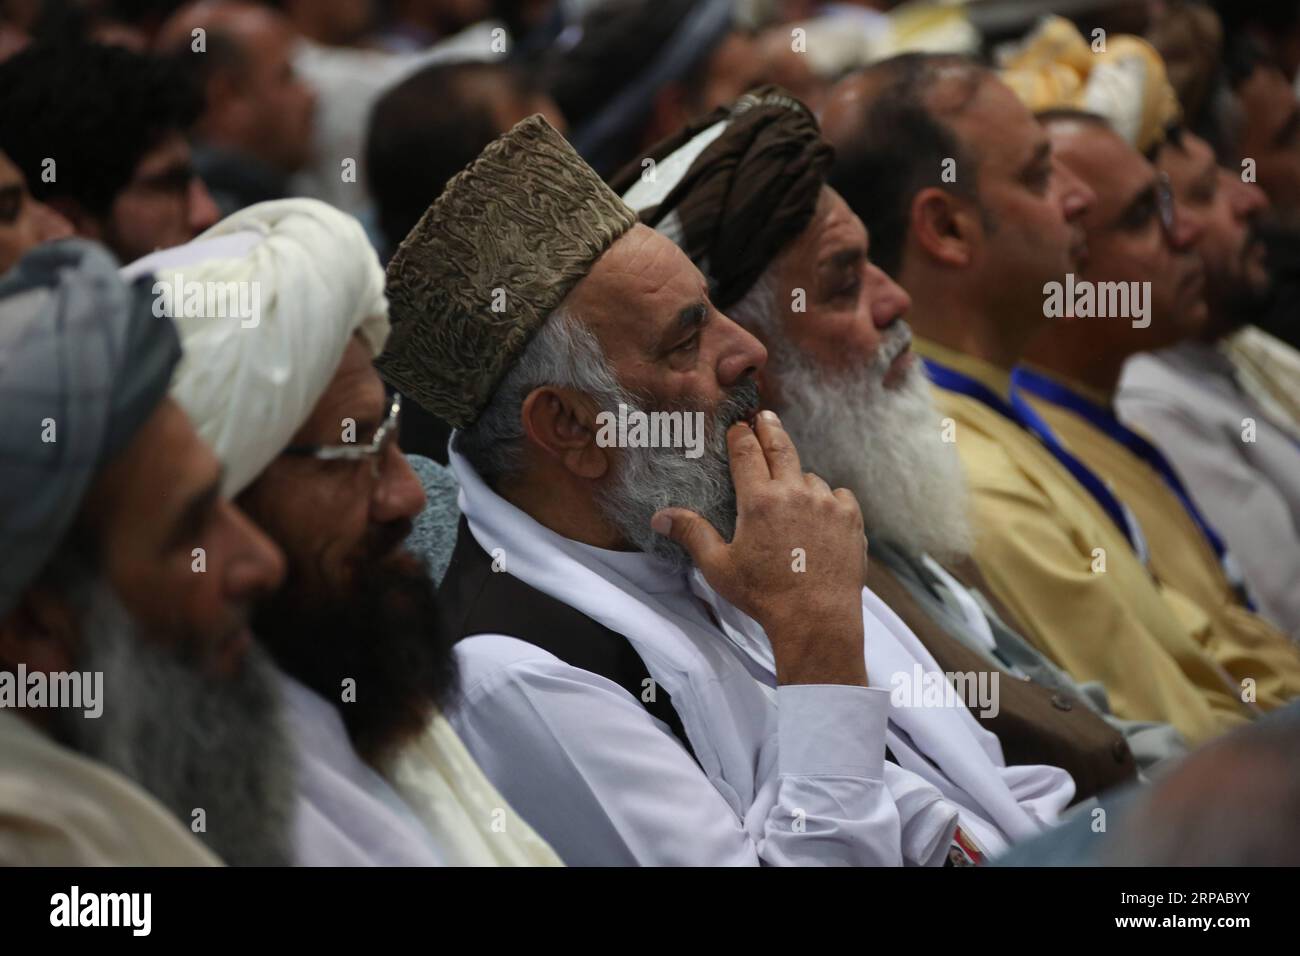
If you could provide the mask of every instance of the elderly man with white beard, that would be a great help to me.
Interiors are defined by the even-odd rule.
[[[171,385],[174,396],[226,464],[223,488],[286,553],[286,585],[254,606],[252,629],[276,662],[297,755],[299,808],[294,835],[295,862],[308,865],[555,865],[560,861],[492,788],[438,709],[454,696],[456,672],[432,584],[403,544],[414,516],[424,504],[423,492],[396,447],[400,402],[387,399],[372,361],[389,335],[383,270],[358,221],[315,200],[286,200],[256,204],[229,217],[189,244],[155,254],[128,267],[127,273],[151,273],[176,322],[186,354]],[[241,290],[244,315],[219,315],[190,307],[190,291]]]
[[[972,538],[964,479],[954,445],[946,441],[927,378],[911,352],[907,294],[868,259],[869,235],[860,220],[824,181],[833,156],[809,111],[783,91],[772,87],[754,91],[648,150],[658,174],[646,178],[641,162],[630,166],[611,181],[645,222],[675,239],[709,279],[714,304],[762,340],[769,358],[759,380],[763,404],[778,413],[808,469],[856,493],[872,547],[867,584],[911,628],[948,675],[996,674],[1001,691],[998,711],[991,715],[966,700],[986,728],[998,735],[1008,763],[1050,763],[1070,771],[1080,800],[1134,778],[1137,768],[1186,751],[1184,742],[1171,727],[1111,717],[1100,685],[1080,686],[1019,635],[1012,614],[989,595],[968,553]],[[791,160],[799,160],[800,178],[790,180]]]
[[[1068,774],[1054,766],[1006,766],[998,743],[959,701],[892,700],[899,678],[943,684],[943,674],[918,640],[863,583],[866,557],[860,512],[851,494],[807,473],[776,415],[757,411],[755,380],[766,360],[761,344],[710,304],[705,279],[673,243],[645,226],[542,118],[535,115],[493,143],[451,183],[400,247],[388,269],[394,333],[378,364],[390,383],[456,427],[450,450],[464,518],[440,594],[455,628],[463,691],[451,721],[495,784],[570,864],[887,865],[980,861],[1053,824],[1075,791]],[[600,415],[622,405],[633,414],[676,412],[700,415],[707,437],[698,459],[672,447],[610,446],[598,439]]]
[[[278,586],[285,570],[280,552],[219,491],[220,465],[166,390],[181,353],[173,324],[154,312],[148,281],[128,287],[109,253],[89,242],[71,240],[30,251],[0,283],[0,620],[0,687],[25,674],[24,689],[62,688],[57,700],[24,692],[15,699],[0,691],[0,865],[272,865],[288,861],[295,779],[272,665],[250,638],[247,621],[252,602]]]

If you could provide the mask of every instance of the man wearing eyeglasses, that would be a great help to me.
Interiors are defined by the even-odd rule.
[[[129,270],[150,272],[161,284],[260,284],[262,320],[253,326],[222,316],[176,315],[186,358],[172,382],[172,393],[227,467],[222,487],[286,553],[286,585],[254,608],[251,629],[282,671],[286,713],[298,747],[300,809],[295,836],[296,861],[303,864],[454,865],[556,862],[553,854],[490,786],[440,713],[455,691],[457,673],[433,585],[423,564],[406,551],[405,540],[425,502],[424,492],[397,445],[399,401],[389,399],[372,362],[389,334],[383,272],[359,222],[315,200],[281,200],[256,205],[228,217],[198,241],[137,261]]]
[[[1085,268],[1089,253],[1084,224],[1097,200],[1092,188],[1058,160],[1046,131],[1006,84],[988,70],[959,57],[918,54],[894,58],[840,81],[826,109],[822,127],[838,151],[831,182],[870,229],[876,261],[908,291],[913,303],[910,321],[920,336],[914,343],[938,388],[940,434],[955,443],[968,480],[976,539],[974,558],[990,587],[1020,621],[1026,637],[1078,680],[1099,682],[1121,718],[1170,722],[1192,743],[1202,741],[1250,719],[1236,687],[1195,638],[1141,563],[1142,540],[1135,519],[1098,476],[1067,454],[1028,406],[1015,400],[1010,376],[1034,336],[1054,322],[1045,308],[1045,287]]]
[[[1140,351],[1160,349],[1203,333],[1210,321],[1205,295],[1207,270],[1197,250],[1205,247],[1209,217],[1204,208],[1175,200],[1168,175],[1156,169],[1100,115],[1060,109],[1041,116],[1056,155],[1094,191],[1097,201],[1083,218],[1090,253],[1077,278],[1093,285],[1143,283],[1150,289],[1148,321],[1139,325],[1125,317],[1075,317],[1045,325],[1012,375],[1012,392],[1039,414],[1062,445],[1096,475],[1103,476],[1113,494],[1131,510],[1143,534],[1152,572],[1172,601],[1188,606],[1185,615],[1200,643],[1220,668],[1242,687],[1244,700],[1270,710],[1300,694],[1300,653],[1283,632],[1254,611],[1249,585],[1215,524],[1185,486],[1179,471],[1147,438],[1121,421],[1114,404],[1125,361]]]

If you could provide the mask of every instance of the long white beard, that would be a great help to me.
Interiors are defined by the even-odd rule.
[[[917,362],[895,388],[885,388],[882,382],[891,362],[911,340],[911,330],[902,320],[889,327],[872,365],[828,372],[780,333],[768,336],[769,363],[780,369],[781,420],[798,449],[804,469],[816,473],[834,487],[847,487],[858,499],[869,536],[888,540],[916,558],[925,552],[940,560],[966,556],[973,547],[973,532],[968,513],[968,491],[955,445],[942,441],[942,417],[934,405],[930,383]]]

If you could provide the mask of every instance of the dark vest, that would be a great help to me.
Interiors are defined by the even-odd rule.
[[[451,560],[439,588],[439,600],[457,641],[476,634],[497,633],[519,639],[549,652],[568,665],[600,675],[626,689],[653,716],[664,722],[693,757],[693,750],[667,691],[655,683],[630,641],[577,610],[523,582],[505,570],[494,571],[492,558],[479,546],[462,515]]]

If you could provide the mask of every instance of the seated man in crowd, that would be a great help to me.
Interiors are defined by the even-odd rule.
[[[292,61],[298,33],[284,13],[244,0],[201,0],[177,11],[161,29],[156,48],[160,54],[175,58],[193,76],[204,97],[204,106],[194,126],[194,166],[224,216],[261,201],[283,198],[289,193],[289,178],[305,166],[311,155],[315,95],[295,73]],[[196,49],[195,32],[202,29],[202,44]]]
[[[1133,358],[1125,368],[1118,387],[1117,406],[1124,423],[1141,432],[1178,472],[1190,497],[1238,562],[1260,612],[1295,640],[1300,640],[1300,469],[1300,448],[1296,433],[1243,387],[1240,371],[1219,347],[1271,306],[1274,286],[1252,227],[1267,207],[1258,187],[1244,182],[1236,170],[1217,168],[1207,144],[1187,133],[1179,140],[1161,146],[1156,163],[1169,178],[1181,208],[1191,209],[1207,222],[1202,240],[1209,319],[1177,345]]]
[[[455,553],[440,591],[454,628],[464,693],[451,719],[491,779],[568,862],[580,864],[940,864],[953,855],[977,861],[1053,824],[1075,791],[1067,773],[1052,766],[1006,766],[999,744],[959,701],[941,704],[902,685],[947,683],[923,645],[864,584],[866,555],[861,516],[852,494],[803,471],[797,451],[774,414],[759,409],[755,380],[766,362],[763,346],[709,303],[706,280],[672,241],[645,227],[543,119],[533,116],[493,143],[437,200],[388,266],[395,334],[378,363],[392,384],[456,426],[451,455],[465,510]],[[664,433],[648,448],[645,421],[677,421],[676,440]],[[621,415],[642,423],[628,431],[610,420]]]
[[[866,583],[899,615],[948,674],[999,673],[999,713],[980,718],[999,737],[1007,763],[1050,763],[1070,771],[1079,800],[1134,777],[1134,759],[1120,731],[1132,738],[1139,761],[1146,765],[1186,750],[1173,728],[1111,718],[1113,730],[1085,704],[1088,694],[1011,628],[1011,614],[981,590],[978,571],[968,557],[972,542],[965,484],[955,447],[942,439],[929,383],[910,349],[907,294],[868,259],[869,235],[841,197],[824,182],[833,157],[813,119],[781,90],[768,88],[746,95],[731,109],[716,112],[649,153],[666,172],[648,181],[636,163],[613,181],[644,222],[670,231],[710,281],[712,302],[762,341],[769,357],[759,384],[763,404],[779,414],[806,468],[856,493],[872,548]],[[1104,688],[1090,687],[1104,713]],[[979,717],[975,699],[966,700]]]
[[[986,68],[960,57],[912,53],[889,60],[843,80],[833,92],[823,127],[838,152],[831,182],[870,230],[877,261],[913,298],[912,323],[929,341],[918,342],[939,392],[944,428],[958,449],[969,482],[976,538],[973,554],[987,583],[1018,620],[1026,636],[1077,680],[1100,682],[1119,717],[1171,723],[1193,744],[1251,719],[1253,707],[1242,702],[1241,692],[1180,618],[1139,559],[1126,511],[1100,479],[1064,453],[1042,426],[1011,404],[1010,374],[1030,341],[1046,322],[1043,287],[1075,270],[1087,247],[1080,221],[1095,200],[1092,190],[1054,160],[1046,133],[1008,87]]]
[[[252,307],[244,317],[196,315],[171,299],[186,354],[172,385],[174,396],[227,465],[222,488],[283,548],[287,559],[286,586],[254,607],[253,630],[279,666],[288,722],[298,749],[299,791],[304,804],[295,835],[296,860],[306,864],[478,865],[559,862],[494,791],[436,708],[452,699],[456,671],[432,584],[422,566],[404,551],[403,542],[425,498],[396,446],[397,404],[388,402],[371,361],[389,334],[383,271],[358,222],[318,201],[287,200],[245,209],[186,246],[156,254],[128,267],[128,273],[153,273],[164,291],[188,283],[252,289]]]
[[[172,63],[117,48],[84,43],[32,44],[0,66],[0,145],[25,176],[30,193],[68,219],[77,235],[101,241],[123,261],[131,261],[154,250],[183,243],[217,221],[218,209],[194,170],[187,135],[203,103]]]
[[[565,34],[549,51],[542,66],[543,83],[572,127],[569,137],[583,157],[602,174],[611,174],[639,155],[640,151],[683,126],[686,122],[730,102],[761,81],[766,65],[754,38],[736,26],[734,0],[614,0],[589,7],[571,41]]]
[[[4,153],[0,150],[0,276],[8,271],[30,249],[40,243],[71,236],[71,228],[68,222],[47,206],[31,197],[22,173]]]
[[[1159,580],[1192,600],[1188,621],[1217,663],[1265,710],[1300,696],[1300,653],[1283,632],[1249,609],[1250,576],[1243,579],[1213,525],[1187,492],[1174,466],[1149,442],[1120,422],[1112,405],[1125,361],[1140,351],[1164,347],[1200,333],[1208,321],[1203,279],[1209,262],[1225,257],[1239,262],[1246,246],[1224,250],[1222,230],[1234,221],[1227,215],[1216,221],[1176,200],[1153,166],[1101,116],[1065,110],[1043,116],[1056,156],[1093,189],[1098,199],[1084,219],[1089,255],[1075,277],[1084,293],[1094,290],[1098,305],[1113,290],[1122,315],[1084,315],[1045,326],[1026,352],[1027,363],[1013,372],[1012,387],[1043,419],[1067,449],[1098,475],[1104,475],[1117,496],[1133,511],[1150,554],[1150,569]],[[1215,188],[1218,171],[1206,147],[1211,188]],[[1220,208],[1227,209],[1229,192],[1223,192]],[[1066,303],[1067,314],[1076,311],[1076,303]],[[1205,267],[1195,249],[1205,249]]]
[[[248,618],[252,603],[279,585],[285,568],[279,550],[220,493],[220,465],[166,390],[181,351],[172,323],[154,313],[149,284],[123,284],[109,255],[93,244],[72,240],[33,250],[0,282],[0,512],[5,516],[0,558],[0,863],[55,865],[268,865],[289,862],[294,785],[291,745],[280,727],[280,703],[271,662],[249,637]],[[72,699],[51,699],[58,686],[70,690]]]

